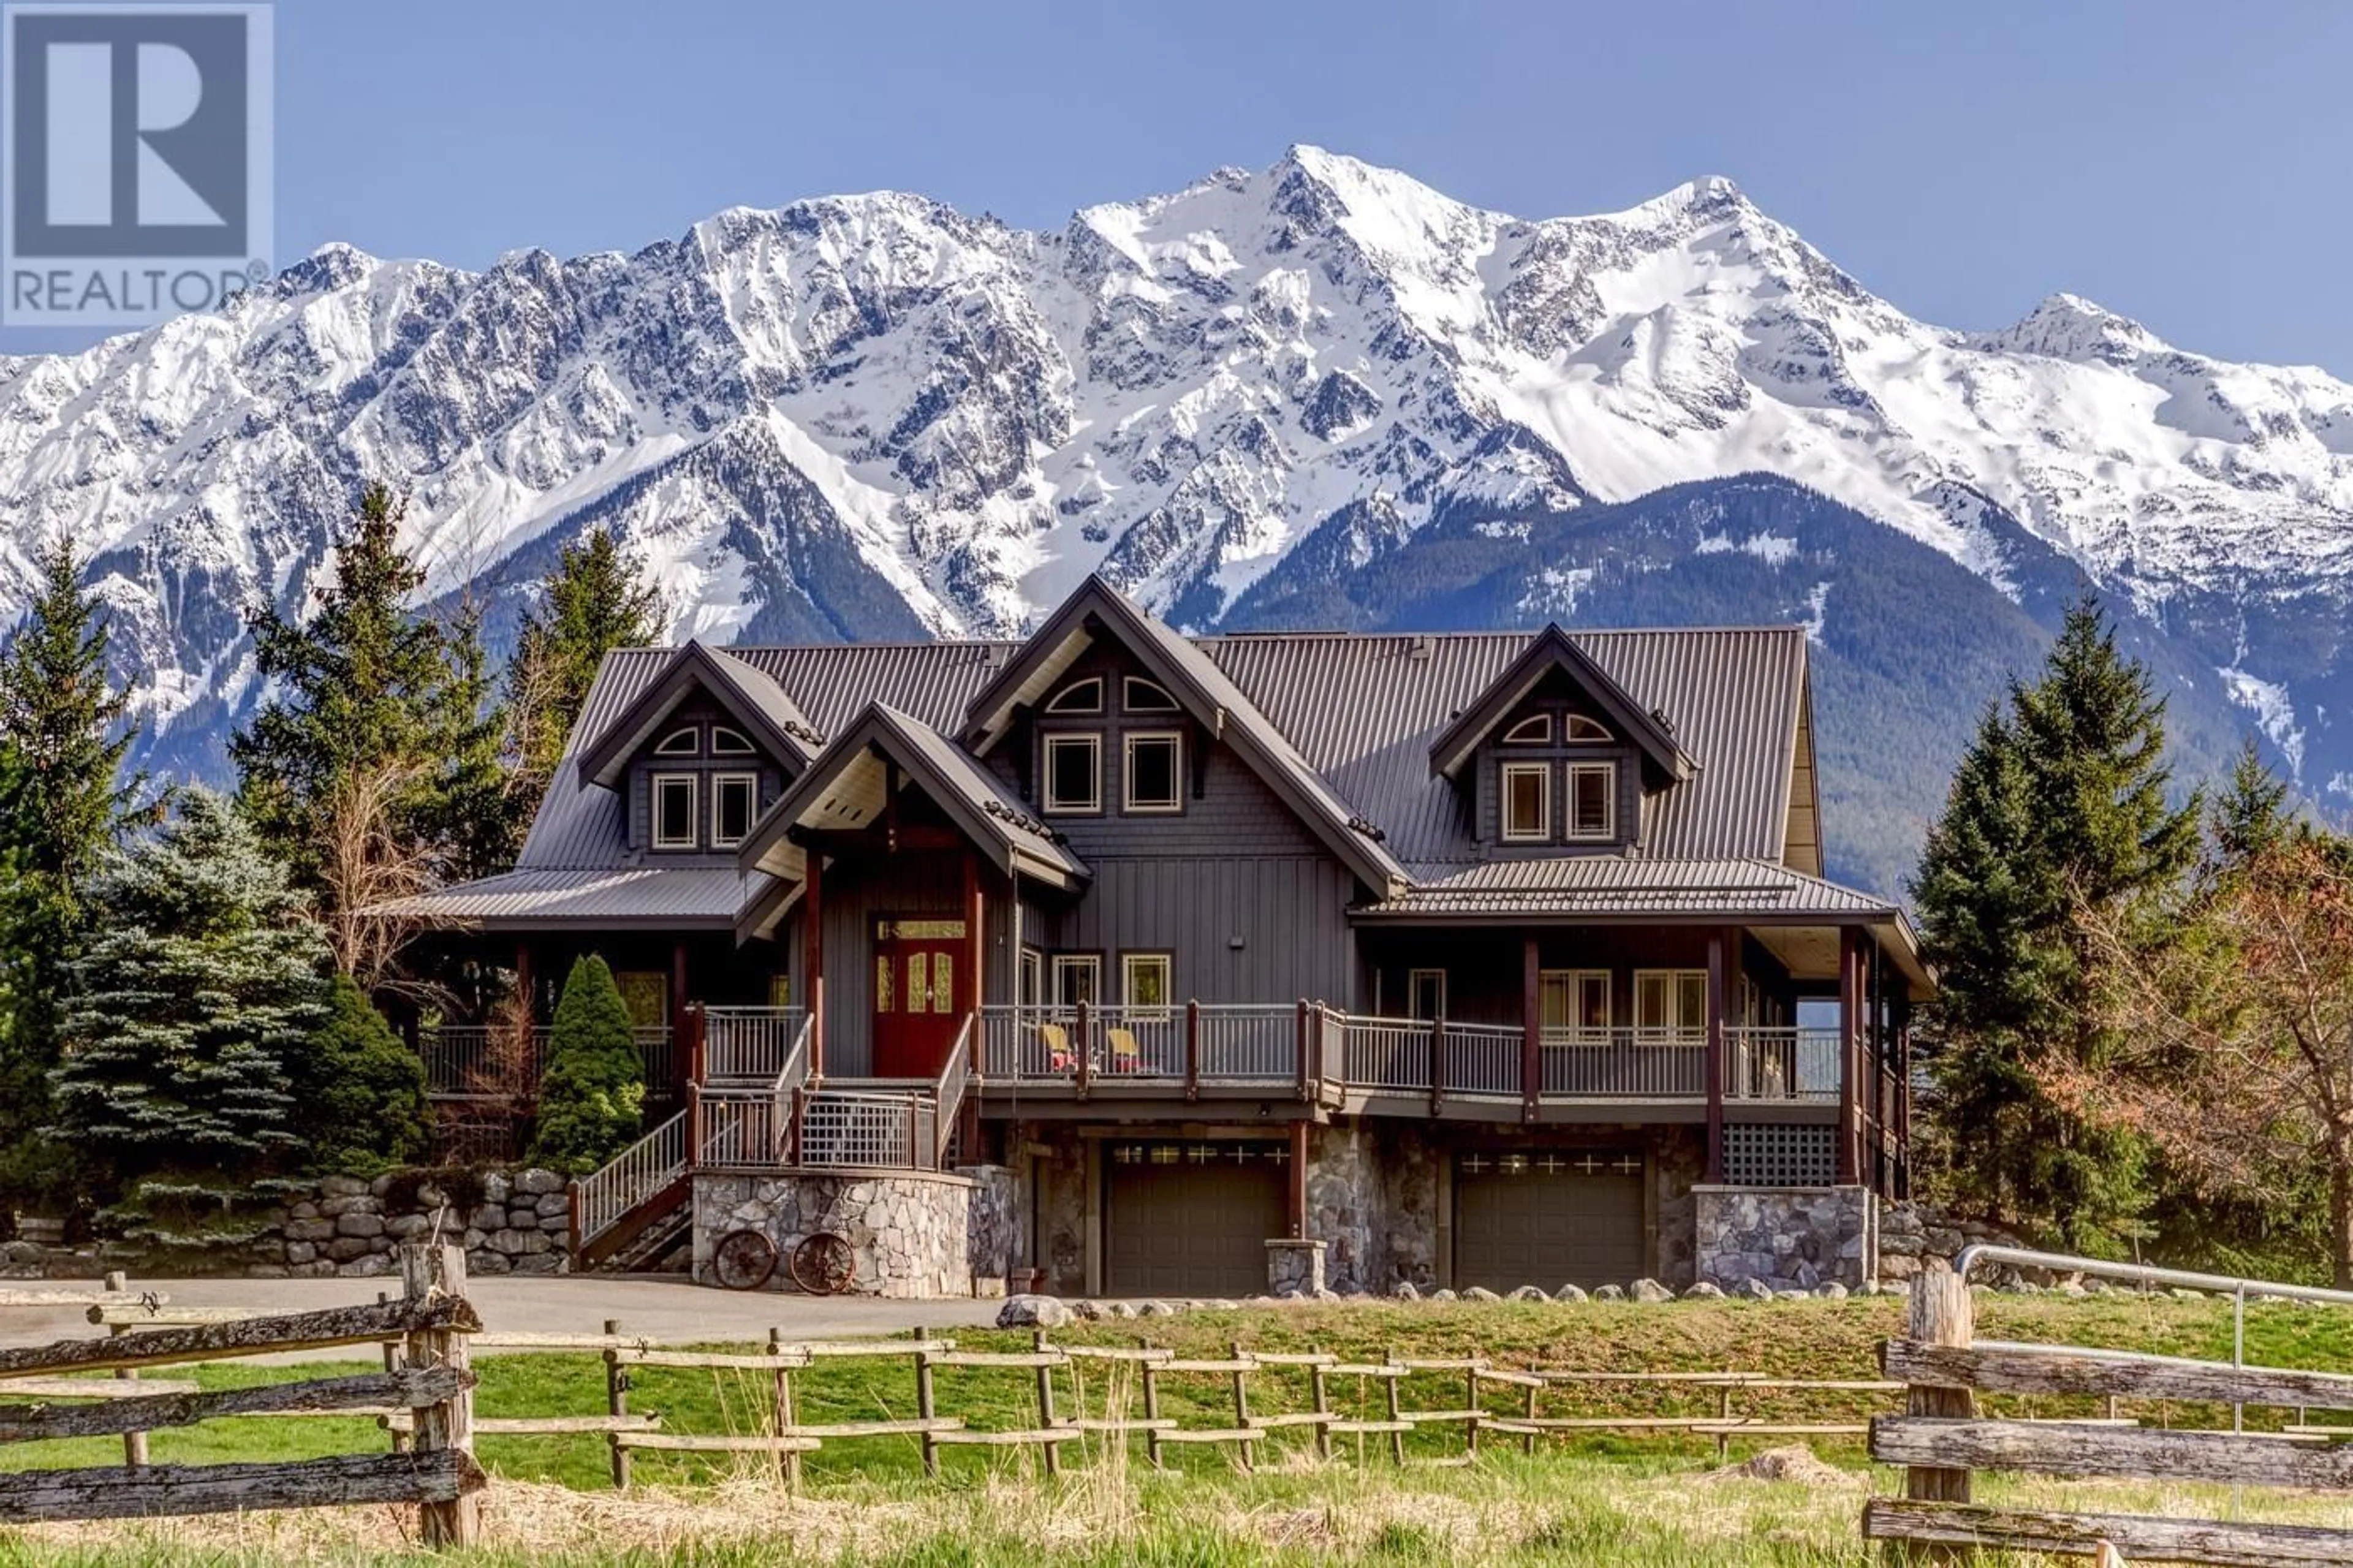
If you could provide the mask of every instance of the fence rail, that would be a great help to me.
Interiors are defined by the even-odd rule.
[[[400,1363],[383,1373],[206,1392],[134,1383],[90,1383],[108,1396],[98,1404],[9,1405],[0,1417],[0,1444],[120,1434],[126,1444],[124,1467],[20,1469],[0,1474],[0,1523],[164,1516],[336,1505],[408,1504],[420,1509],[420,1535],[427,1548],[471,1547],[479,1536],[474,1494],[486,1480],[471,1452],[471,1370],[466,1337],[481,1326],[466,1299],[463,1250],[410,1244],[400,1253],[404,1294],[400,1300],[290,1315],[197,1321],[144,1331],[0,1350],[0,1395],[52,1388],[56,1374],[111,1370],[120,1377],[150,1367],[387,1342],[401,1343]],[[350,1414],[380,1409],[408,1411],[415,1434],[406,1452],[261,1463],[148,1466],[146,1433],[224,1418],[277,1415]],[[101,1302],[90,1310],[109,1324],[124,1308]],[[161,1317],[164,1307],[142,1301],[142,1309]]]
[[[2242,1316],[2230,1363],[2066,1346],[1976,1341],[1967,1272],[1978,1262],[1998,1261],[2162,1283],[2177,1279],[2228,1287],[2242,1309],[2249,1290],[2353,1306],[2353,1295],[2005,1248],[1965,1251],[1957,1272],[1936,1263],[1913,1284],[1908,1337],[1882,1346],[1883,1371],[1908,1384],[1908,1414],[1873,1421],[1869,1447],[1875,1461],[1906,1466],[1905,1498],[1873,1500],[1862,1516],[1865,1539],[1901,1542],[1911,1554],[1954,1562],[1980,1550],[2086,1555],[2100,1552],[2172,1562],[2306,1568],[2353,1562],[2353,1531],[2253,1521],[1993,1509],[1972,1503],[1972,1472],[1989,1469],[2166,1482],[2198,1480],[2239,1487],[2353,1489],[2353,1450],[2325,1446],[2339,1430],[2296,1426],[2253,1436],[2241,1431],[2245,1407],[2353,1409],[2353,1376],[2244,1364]],[[2151,1430],[2118,1421],[2070,1426],[1983,1417],[1975,1406],[1975,1392],[2205,1402],[2232,1406],[2232,1430]]]

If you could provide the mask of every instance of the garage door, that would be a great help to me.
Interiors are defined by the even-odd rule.
[[[1502,1292],[1530,1284],[1550,1290],[1566,1282],[1589,1289],[1606,1283],[1627,1284],[1648,1272],[1641,1156],[1630,1151],[1560,1150],[1460,1155],[1455,1171],[1455,1288],[1481,1286]]]
[[[1264,1293],[1267,1278],[1265,1241],[1287,1234],[1285,1171],[1290,1152],[1286,1143],[1219,1141],[1155,1141],[1108,1143],[1104,1255],[1107,1292],[1122,1296],[1241,1296]]]

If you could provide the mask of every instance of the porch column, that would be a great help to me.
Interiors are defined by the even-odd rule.
[[[824,1071],[825,1042],[822,972],[822,852],[814,846],[804,846],[805,875],[802,903],[804,1001],[809,1018],[810,1040],[810,1076],[821,1079]]]
[[[526,1026],[536,1022],[537,1012],[533,989],[534,984],[532,963],[532,949],[527,942],[518,939],[514,966],[516,993],[522,1004],[522,1019]]]
[[[986,1001],[985,964],[987,951],[983,928],[985,903],[980,861],[976,853],[968,847],[963,857],[963,899],[970,957],[967,973],[968,1011],[973,1022],[967,1087],[960,1113],[965,1159],[977,1163],[980,1158],[979,1087],[982,1055],[982,1009]]]
[[[1303,1119],[1292,1122],[1289,1178],[1286,1186],[1288,1236],[1293,1239],[1304,1238],[1306,1234],[1309,1141],[1309,1123]]]
[[[691,1021],[688,1016],[690,995],[688,971],[688,942],[679,938],[673,944],[668,1014],[671,1034],[670,1064],[673,1091],[682,1100],[685,1093],[689,1069],[686,1054]]]
[[[1897,1117],[1896,1136],[1897,1162],[1891,1197],[1901,1202],[1911,1198],[1910,1141],[1912,1116],[1912,1043],[1909,996],[1899,988],[1894,998],[1894,1019],[1898,1079],[1896,1093]]]
[[[1709,1184],[1721,1184],[1724,1179],[1724,1099],[1725,1026],[1729,990],[1729,943],[1725,930],[1710,930],[1707,942],[1704,1073],[1706,1094],[1706,1179]]]
[[[1859,1180],[1860,1162],[1859,1120],[1862,1016],[1863,997],[1862,939],[1857,928],[1844,927],[1841,929],[1840,984],[1841,1070],[1836,1148],[1836,1182],[1848,1185]]]
[[[1535,934],[1524,938],[1523,988],[1522,1110],[1524,1121],[1534,1122],[1537,1118],[1542,1085],[1541,1016],[1541,980],[1539,945]]]

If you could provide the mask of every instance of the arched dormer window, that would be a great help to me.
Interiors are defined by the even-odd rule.
[[[699,752],[699,738],[696,727],[690,725],[673,731],[663,737],[654,749],[656,754],[668,756],[694,755]]]
[[[1044,711],[1054,714],[1101,714],[1104,708],[1104,682],[1101,677],[1091,677],[1072,682],[1055,694],[1046,704]]]
[[[728,727],[713,725],[711,733],[711,750],[714,755],[755,755],[755,749],[751,742],[738,731]]]
[[[1123,709],[1129,713],[1172,713],[1179,710],[1179,704],[1168,691],[1155,681],[1140,677],[1124,677],[1123,690]]]
[[[1508,745],[1543,745],[1550,743],[1552,737],[1552,720],[1550,714],[1540,714],[1524,719],[1512,726],[1503,736],[1501,743]]]
[[[1616,739],[1609,731],[1598,721],[1585,716],[1573,714],[1564,717],[1564,740],[1572,742],[1608,742]]]

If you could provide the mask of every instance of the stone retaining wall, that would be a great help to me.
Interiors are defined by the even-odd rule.
[[[965,1176],[923,1173],[808,1170],[784,1172],[705,1172],[695,1174],[693,1188],[693,1272],[698,1282],[712,1283],[710,1261],[718,1240],[732,1230],[749,1228],[765,1234],[777,1249],[779,1263],[767,1289],[795,1290],[787,1267],[793,1248],[811,1235],[830,1231],[848,1239],[857,1263],[853,1294],[902,1299],[970,1297],[974,1289],[969,1247],[976,1183]]]
[[[1727,1290],[1755,1280],[1775,1290],[1810,1290],[1832,1283],[1854,1291],[1878,1279],[1877,1203],[1872,1192],[1862,1186],[1758,1188],[1694,1185],[1697,1279]]]

